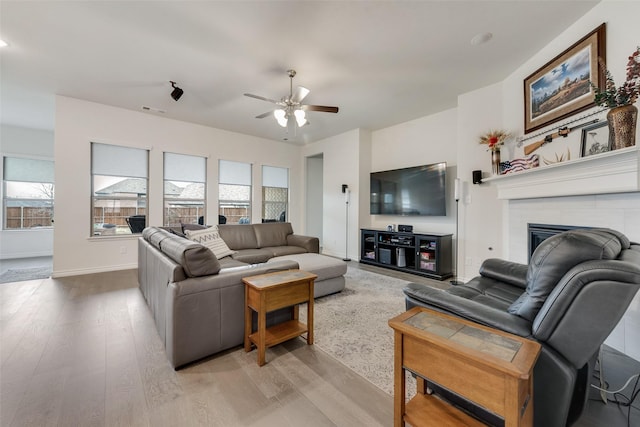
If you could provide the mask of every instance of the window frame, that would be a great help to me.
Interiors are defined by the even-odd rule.
[[[253,167],[252,163],[225,160],[219,158],[218,165],[218,215],[226,216],[228,224],[249,224],[252,222],[253,202],[253,188],[252,184],[253,176]],[[221,197],[225,192],[222,186],[234,186],[248,189],[248,200],[240,199],[222,199]],[[240,215],[232,215],[225,211],[225,209],[245,209],[245,215],[240,217],[237,222],[229,221],[229,218],[234,218]],[[237,168],[241,167],[248,170],[248,177],[242,172]],[[228,168],[224,167],[223,164],[228,164]]]
[[[163,224],[165,227],[180,226],[183,222],[176,224],[169,223],[167,219],[169,208],[167,204],[172,201],[177,202],[202,202],[197,205],[201,206],[202,212],[196,211],[196,221],[193,223],[199,223],[199,217],[203,216],[203,224],[206,217],[207,205],[207,184],[206,180],[207,174],[207,156],[200,156],[169,152],[163,152]],[[173,182],[189,183],[184,188],[192,184],[203,184],[203,199],[195,198],[167,197],[167,183],[175,183]],[[184,175],[179,174],[174,177],[175,171],[170,171],[170,179],[167,179],[167,162],[172,156],[177,160],[181,157],[185,160],[192,163],[189,172]],[[200,161],[204,162],[201,176],[199,177],[197,171],[191,170],[199,166],[193,162],[199,163]],[[180,178],[191,178],[191,180],[179,179]],[[204,181],[196,181],[201,178]],[[185,159],[189,157],[192,159]],[[187,168],[186,164],[184,167]]]
[[[281,211],[285,213],[284,221],[287,221],[289,212],[290,196],[289,186],[290,180],[290,172],[289,168],[276,166],[262,165],[262,199],[261,216],[263,222],[280,222]],[[279,190],[286,190],[285,202],[277,201],[267,200],[267,194],[271,191],[268,189],[272,189],[277,192]],[[267,218],[271,215],[266,212],[275,210],[267,208],[270,205],[277,205],[281,207],[275,209],[277,217],[273,218]],[[283,170],[285,175],[282,175]],[[265,185],[265,183],[272,185]]]
[[[19,155],[2,155],[2,231],[21,231],[37,229],[52,229],[54,225],[55,203],[55,191],[54,172],[55,164],[54,160],[40,158],[36,157]],[[30,206],[15,206],[20,208],[20,227],[8,227],[7,223],[11,217],[8,214],[9,204],[13,202],[18,202],[18,204],[44,204],[44,206],[33,206],[32,208],[39,210],[46,210],[42,218],[48,217],[49,224],[45,225],[34,225],[27,227],[24,226],[25,222],[33,220],[33,216],[25,218],[24,213],[24,209]],[[50,191],[51,197],[8,197],[9,191],[9,183],[13,183],[27,185],[51,185],[51,190],[39,190],[43,192]],[[38,176],[29,181],[29,176],[23,176],[24,179],[7,179],[7,174],[15,169],[20,169],[19,175],[23,174],[27,167],[19,167],[13,166],[9,169],[6,164],[14,162],[43,162],[47,164],[36,167]]]
[[[127,221],[132,215],[126,216],[124,225],[120,224],[104,223],[104,209],[101,223],[95,222],[96,214],[96,201],[113,201],[113,209],[122,209],[121,202],[135,202],[135,215],[141,215],[140,210],[144,211],[144,227],[148,225],[149,211],[149,149],[97,142],[91,142],[90,155],[90,207],[89,236],[93,238],[112,237],[123,238],[140,235],[140,232],[133,233]],[[132,169],[140,166],[123,165],[113,166],[114,173],[96,173],[96,163],[100,162],[96,158],[96,144],[112,147],[114,151],[123,153],[130,149],[130,153],[140,155],[140,151],[144,152],[144,177],[135,175],[116,174],[118,168]],[[104,196],[96,195],[96,178],[105,179],[122,179],[101,189],[107,188],[122,182],[127,179],[144,180],[144,193],[139,193],[135,196]],[[99,165],[100,172],[105,168],[103,164]],[[118,233],[118,227],[125,232]],[[109,150],[105,148],[99,150]]]

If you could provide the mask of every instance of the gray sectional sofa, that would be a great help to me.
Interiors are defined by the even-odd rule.
[[[140,289],[150,309],[170,363],[176,368],[205,357],[242,344],[244,337],[244,292],[243,277],[283,270],[300,268],[318,274],[315,284],[316,297],[340,291],[344,288],[344,274],[347,268],[344,261],[319,254],[319,243],[317,238],[294,234],[290,223],[267,223],[242,225],[219,225],[220,235],[235,253],[219,260],[207,247],[158,227],[149,227],[144,230],[138,244],[138,279]],[[268,323],[278,322],[289,318],[291,310],[269,313]]]

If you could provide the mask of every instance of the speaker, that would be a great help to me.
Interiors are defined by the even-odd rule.
[[[391,249],[384,248],[380,248],[379,251],[380,262],[384,264],[391,264]]]
[[[399,267],[406,267],[406,261],[405,248],[396,248],[396,265]]]
[[[413,226],[411,225],[400,225],[399,223],[398,227],[398,231],[401,232],[413,232]]]
[[[472,180],[473,184],[481,184],[482,182],[482,171],[480,170],[476,170],[472,171]]]

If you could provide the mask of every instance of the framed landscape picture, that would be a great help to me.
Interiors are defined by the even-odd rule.
[[[604,121],[582,128],[581,149],[581,157],[589,156],[609,151],[612,149],[609,139],[609,132],[608,123]]]
[[[601,88],[605,82],[604,69],[606,69],[606,23],[597,28],[539,69],[524,80],[525,120],[524,126],[525,134],[565,118],[595,105],[594,100],[594,94],[589,82]]]

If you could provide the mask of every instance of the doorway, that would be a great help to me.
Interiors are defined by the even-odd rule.
[[[318,236],[320,243],[320,252],[322,252],[323,242],[323,153],[306,158],[306,223],[306,234],[312,236]]]

